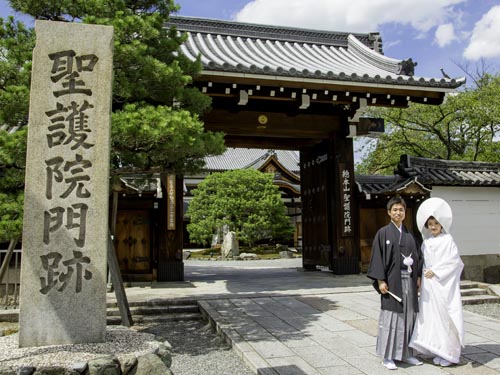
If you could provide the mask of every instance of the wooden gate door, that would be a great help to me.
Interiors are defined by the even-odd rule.
[[[142,280],[150,279],[150,277],[144,278],[144,274],[151,273],[151,214],[149,210],[119,210],[117,214],[115,244],[117,256],[121,272],[125,279],[139,279],[135,275],[143,275]]]
[[[310,148],[301,151],[300,159],[301,163],[302,219],[303,249],[303,265],[304,269],[314,269],[317,265],[322,266],[331,267],[332,250],[331,213],[331,207],[329,193],[331,190],[331,181],[328,180],[331,176],[331,162],[328,156],[328,146],[325,142],[320,145]]]

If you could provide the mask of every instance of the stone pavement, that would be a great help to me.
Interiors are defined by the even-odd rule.
[[[298,260],[227,262],[185,261],[186,281],[126,288],[129,301],[152,300],[160,298],[198,298],[202,311],[237,353],[256,374],[302,375],[307,374],[386,374],[391,372],[383,367],[375,352],[379,299],[365,275],[336,276],[328,272],[311,272],[298,271],[302,263]],[[452,367],[442,368],[435,366],[426,358],[423,366],[412,366],[402,363],[396,373],[403,374],[500,374],[500,321],[464,311],[466,332],[466,346],[463,350],[461,364]],[[108,299],[113,301],[113,295],[108,293]]]

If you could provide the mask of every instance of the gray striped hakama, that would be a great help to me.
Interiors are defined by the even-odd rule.
[[[376,347],[376,352],[380,357],[399,361],[403,359],[414,355],[414,350],[408,346],[409,342],[411,338],[416,317],[413,304],[413,287],[410,273],[405,270],[401,270],[402,284],[403,295],[402,296],[403,312],[399,313],[387,310],[381,310],[379,320],[378,333]]]

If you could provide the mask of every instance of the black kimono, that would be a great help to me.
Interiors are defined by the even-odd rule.
[[[401,234],[396,225],[391,222],[377,232],[372,245],[372,254],[367,276],[374,280],[374,288],[380,293],[377,280],[383,280],[387,282],[390,291],[396,295],[402,297],[401,269],[408,268],[402,264],[403,257],[401,254],[408,256],[411,254],[413,261],[411,277],[414,291],[413,302],[415,312],[418,312],[417,280],[421,275],[423,266],[423,259],[420,248],[418,247],[412,234],[403,226]],[[388,294],[381,294],[381,309],[401,313],[403,312],[403,305]]]

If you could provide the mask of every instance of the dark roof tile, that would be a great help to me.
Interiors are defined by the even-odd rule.
[[[257,169],[274,153],[281,164],[288,170],[297,175],[300,173],[299,160],[299,155],[297,151],[279,150],[256,149],[248,148],[227,148],[226,152],[219,156],[206,157],[205,160],[206,165],[204,169],[211,172],[214,171],[221,171],[238,169],[251,168]]]
[[[396,173],[402,177],[407,177],[418,176],[418,180],[424,184],[428,185],[449,186],[447,185],[466,186],[500,186],[500,163],[476,162],[446,160],[440,159],[432,159],[402,155]]]

